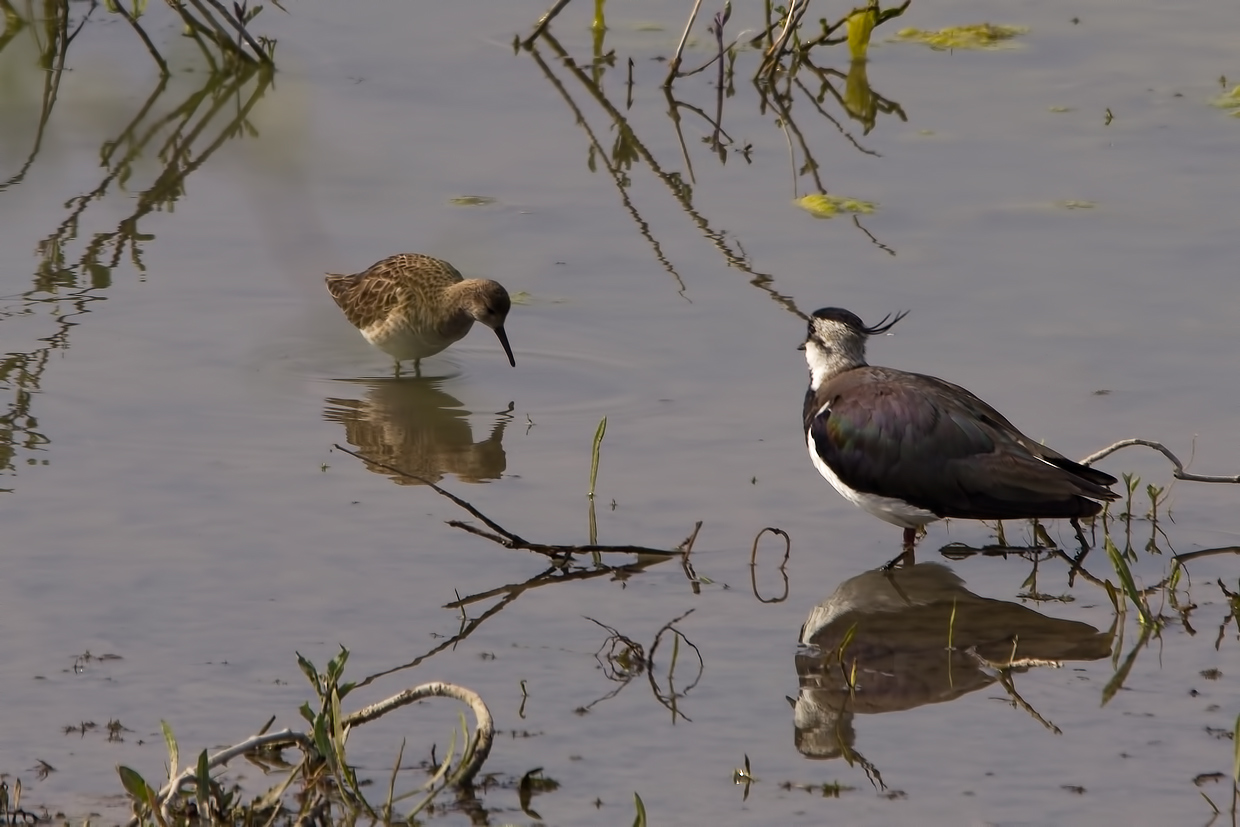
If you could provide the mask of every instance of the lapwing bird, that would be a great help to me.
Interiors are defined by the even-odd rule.
[[[886,332],[907,314],[902,312],[868,328],[855,314],[840,308],[823,308],[811,315],[804,349],[811,377],[802,412],[808,450],[814,466],[845,498],[883,520],[903,528],[904,557],[911,556],[918,529],[938,518],[991,519],[1070,518],[1083,541],[1077,518],[1099,514],[1101,503],[1119,498],[1109,487],[1117,482],[1114,477],[1071,460],[1024,435],[1001,414],[965,388],[931,376],[866,364],[866,339]]]
[[[418,373],[421,359],[438,353],[465,336],[476,320],[494,330],[512,366],[515,362],[504,327],[511,305],[510,295],[501,284],[487,279],[466,279],[448,262],[420,254],[400,254],[381,260],[363,272],[353,275],[328,274],[325,278],[328,290],[347,318],[371,344],[393,357],[396,362],[396,376],[400,375],[401,361],[413,359]]]

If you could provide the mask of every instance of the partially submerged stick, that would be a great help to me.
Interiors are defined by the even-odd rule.
[[[1080,464],[1087,466],[1125,447],[1138,446],[1148,447],[1163,454],[1174,465],[1173,476],[1177,479],[1188,481],[1211,483],[1225,483],[1240,484],[1240,475],[1220,476],[1195,474],[1186,471],[1181,460],[1164,445],[1160,442],[1136,438],[1129,438],[1117,442],[1081,460]]]
[[[372,721],[393,710],[428,697],[450,697],[469,705],[476,719],[474,739],[466,752],[468,759],[457,783],[462,787],[469,786],[488,756],[494,739],[494,723],[487,707],[479,695],[466,687],[440,682],[432,682],[406,689],[391,697],[350,714],[339,723],[346,728]],[[305,733],[286,729],[281,731],[260,733],[210,756],[205,764],[209,770],[224,766],[234,759],[260,750],[292,745],[298,747],[308,759],[317,754],[313,738]],[[196,781],[199,769],[196,763],[168,781],[157,793],[160,810],[166,819],[171,817],[167,809],[184,785]],[[137,827],[139,820],[136,816],[127,823],[127,827]]]
[[[663,549],[632,545],[613,545],[597,544],[569,545],[534,543],[509,531],[493,521],[468,502],[424,478],[383,463],[337,444],[335,448],[383,470],[420,482],[464,509],[492,530],[485,531],[465,522],[454,520],[446,521],[449,525],[490,540],[508,548],[525,550],[554,557],[558,557],[580,553],[620,553],[671,556],[683,554],[685,548]]]

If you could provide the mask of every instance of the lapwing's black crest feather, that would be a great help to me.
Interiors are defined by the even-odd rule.
[[[888,331],[898,322],[907,315],[909,311],[901,311],[897,313],[893,317],[889,314],[873,326],[867,327],[860,318],[850,311],[842,308],[830,307],[819,309],[812,314],[815,319],[829,320],[841,323],[867,336],[879,335]]]

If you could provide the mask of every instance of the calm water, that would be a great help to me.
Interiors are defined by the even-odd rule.
[[[265,11],[254,26],[278,39],[279,74],[269,89],[254,80],[173,116],[202,89],[207,74],[163,8],[150,8],[151,27],[177,70],[164,88],[125,23],[99,10],[72,44],[51,115],[39,129],[45,79],[30,29],[0,48],[0,350],[3,573],[0,577],[0,772],[23,779],[26,808],[122,819],[116,763],[158,778],[165,760],[158,721],[170,722],[186,755],[240,741],[275,714],[278,726],[301,727],[295,708],[310,695],[293,653],[324,663],[343,644],[354,679],[415,660],[462,631],[458,593],[471,620],[516,595],[453,646],[350,697],[359,706],[429,679],[466,684],[483,695],[503,732],[485,768],[504,783],[481,796],[495,823],[531,823],[510,783],[537,766],[562,785],[531,803],[548,824],[630,824],[636,792],[657,824],[1203,824],[1231,799],[1227,783],[1193,779],[1232,768],[1240,637],[1219,580],[1235,593],[1240,557],[1194,558],[1172,604],[1155,597],[1168,626],[1136,654],[1121,688],[1104,706],[1103,690],[1134,650],[1140,631],[1131,611],[1118,619],[1106,592],[1056,560],[940,557],[942,545],[992,543],[994,528],[964,521],[932,526],[918,559],[948,565],[895,601],[870,571],[896,554],[899,532],[845,503],[811,468],[799,433],[803,323],[792,311],[843,305],[871,321],[900,308],[913,313],[870,351],[874,362],[934,373],[975,390],[1033,436],[1080,457],[1128,435],[1163,441],[1202,474],[1240,473],[1236,202],[1240,122],[1209,102],[1240,77],[1231,4],[1211,1],[1187,14],[1162,4],[919,4],[878,33],[986,21],[1030,26],[1012,50],[946,53],[908,43],[876,45],[866,74],[885,111],[860,121],[808,70],[791,89],[788,131],[749,81],[760,57],[743,51],[723,111],[726,163],[710,147],[715,69],[676,82],[683,149],[660,84],[689,4],[614,3],[597,64],[584,0],[554,23],[557,43],[513,55],[512,33],[528,31],[543,3],[303,2]],[[323,271],[352,272],[405,249],[439,255],[523,294],[508,323],[516,369],[485,329],[424,364],[425,381],[391,381],[389,363],[346,324],[320,283]],[[677,561],[520,590],[548,564],[444,524],[468,515],[430,490],[331,448],[335,442],[443,484],[510,530],[538,543],[586,543],[591,438],[606,415],[596,513],[599,542],[673,547],[704,521],[692,552],[697,589]],[[1238,545],[1237,487],[1174,481],[1160,455],[1128,448],[1100,465],[1143,478],[1134,513],[1146,513],[1145,483],[1171,487],[1157,556],[1144,553],[1149,523],[1133,522],[1137,580],[1153,586],[1170,572],[1169,554]],[[670,712],[643,675],[622,687],[606,664],[607,624],[649,649],[661,627],[692,609],[676,626],[701,653],[702,674]],[[442,753],[458,710],[438,700],[356,731],[350,757],[384,779],[403,737],[410,764]],[[844,620],[858,617],[858,691],[849,695],[838,668],[797,643],[807,615],[830,595]],[[750,590],[750,545],[765,525],[792,536],[786,601],[763,602]],[[1029,667],[1007,687],[971,656],[950,657],[934,632],[960,606],[957,648],[1002,661],[1012,635],[1064,668]],[[879,205],[860,221],[815,219],[792,202],[820,187]],[[781,597],[780,541],[764,536],[755,578],[761,598]],[[177,193],[148,195],[175,154],[178,122],[192,168]],[[846,51],[817,52],[836,93],[845,97]],[[698,665],[683,644],[673,683],[684,692]],[[729,31],[759,25],[758,9],[736,6]],[[655,677],[666,694],[671,638],[662,638]],[[240,762],[229,773],[257,788],[271,782]],[[703,22],[687,66],[710,57]],[[1085,568],[1118,582],[1102,552]],[[1030,529],[1010,523],[1007,540],[1024,545]],[[733,785],[747,755],[756,782]]]

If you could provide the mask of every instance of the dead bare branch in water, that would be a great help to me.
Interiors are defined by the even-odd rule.
[[[475,730],[471,743],[464,752],[462,766],[455,775],[457,785],[467,789],[487,758],[494,738],[494,725],[489,710],[479,695],[466,687],[442,682],[430,682],[406,689],[386,699],[350,714],[337,722],[342,731],[375,720],[396,709],[429,697],[450,697],[467,704],[475,715]],[[150,803],[153,810],[157,808],[162,823],[176,823],[170,808],[174,802],[181,799],[186,788],[192,789],[201,782],[201,773],[224,766],[236,758],[292,746],[300,749],[303,754],[302,768],[307,768],[323,759],[312,735],[288,729],[277,732],[261,732],[239,743],[219,751],[209,757],[203,754],[204,764],[196,763],[172,777],[156,794]],[[137,827],[141,822],[136,815],[127,823],[127,827]],[[206,790],[199,790],[199,800],[205,800]],[[275,788],[282,792],[288,784]]]
[[[702,525],[702,521],[698,521],[695,525],[693,532],[681,545],[684,550],[681,556],[681,563],[682,569],[690,583],[693,594],[700,594],[701,588],[701,581],[696,572],[689,559],[694,543]]]
[[[1127,447],[1136,446],[1145,446],[1161,453],[1173,464],[1173,476],[1179,480],[1210,483],[1225,483],[1240,484],[1240,475],[1221,476],[1201,475],[1188,472],[1179,458],[1160,442],[1137,438],[1129,438],[1117,442],[1079,461],[1083,465],[1088,466],[1117,451]]]
[[[488,709],[480,695],[465,687],[445,682],[431,682],[407,689],[388,698],[350,714],[341,722],[343,727],[351,727],[375,720],[391,711],[429,697],[449,697],[467,704],[475,715],[475,738],[467,765],[458,779],[459,786],[469,786],[489,754],[494,736],[494,724]]]
[[[595,656],[608,680],[621,684],[602,696],[575,710],[579,714],[584,714],[598,704],[615,697],[637,677],[646,674],[654,696],[659,703],[673,712],[673,721],[678,717],[691,720],[678,709],[678,699],[683,697],[696,686],[704,671],[704,663],[697,647],[674,626],[695,611],[691,609],[662,626],[655,636],[648,653],[642,645],[614,628],[590,616],[585,618],[610,633],[596,651]],[[679,657],[679,643],[682,639],[692,649],[698,660],[698,669],[694,678],[684,690],[676,691],[673,687],[673,676]],[[675,636],[675,644],[668,672],[669,692],[660,691],[655,675],[654,655],[663,636],[669,632]]]
[[[531,34],[523,41],[521,41],[521,46],[528,48],[539,36],[543,34],[547,27],[551,22],[569,2],[569,0],[557,0],[551,8],[540,18]]]
[[[514,534],[493,521],[469,503],[428,480],[375,460],[336,444],[336,449],[377,467],[409,479],[415,480],[447,498],[485,524],[492,531],[488,532],[456,519],[447,521],[449,525],[490,540],[507,548],[530,551],[559,559],[582,553],[615,553],[655,555],[669,557],[684,554],[683,546],[673,549],[661,549],[632,545],[616,545],[594,544],[572,545],[534,543]],[[696,531],[685,543],[697,536]]]
[[[498,602],[476,617],[463,619],[458,633],[446,639],[425,653],[408,662],[371,675],[356,684],[359,688],[370,684],[382,677],[417,666],[439,653],[453,648],[468,637],[486,621],[500,612],[529,590],[540,587],[559,583],[608,577],[614,580],[624,581],[654,565],[664,562],[669,558],[661,555],[646,557],[635,562],[619,566],[604,566],[587,569],[567,570],[564,564],[560,561],[526,581],[495,588],[460,598],[443,606],[447,609],[460,609],[463,613],[465,607],[487,600],[499,598]]]
[[[661,704],[673,713],[673,724],[678,717],[691,721],[678,707],[678,699],[688,694],[700,680],[704,671],[704,661],[697,646],[676,628],[677,624],[696,610],[690,609],[662,626],[655,636],[646,663],[646,672],[652,691]],[[678,692],[674,688],[674,675],[679,656],[679,644],[682,640],[693,650],[698,662],[697,674],[686,687]],[[660,691],[655,674],[654,656],[663,637],[667,632],[673,635],[674,644],[668,671],[668,689],[666,693]]]
[[[751,588],[756,599],[763,603],[780,603],[787,599],[789,592],[789,579],[786,572],[786,567],[790,557],[791,543],[789,535],[781,529],[773,527],[764,527],[755,537],[752,545],[750,562]],[[780,597],[767,599],[759,596],[756,580],[756,558],[758,546],[761,537],[768,532],[781,537],[785,540],[785,552],[778,569],[783,579],[783,593]]]

